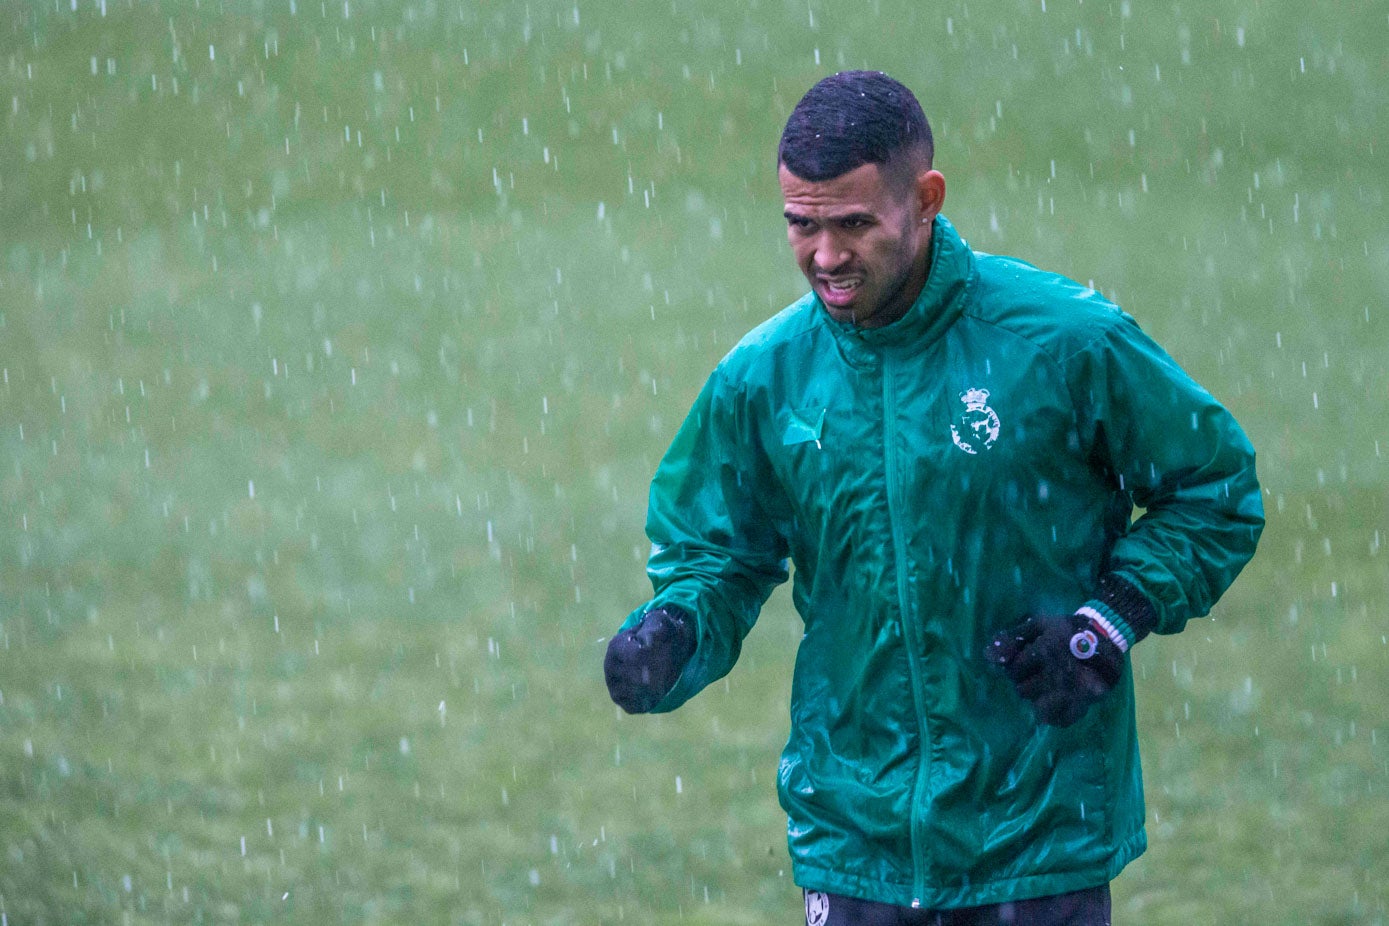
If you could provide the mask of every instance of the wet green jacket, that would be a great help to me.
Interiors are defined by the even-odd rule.
[[[982,658],[989,639],[1030,613],[1069,614],[1092,597],[1099,575],[1112,570],[1142,591],[1155,609],[1158,633],[1173,633],[1208,610],[1252,555],[1263,521],[1252,447],[1233,418],[1127,316],[1097,292],[1014,259],[973,252],[943,217],[935,223],[928,283],[904,318],[874,331],[837,323],[810,294],[746,335],[714,371],[654,476],[648,518],[654,598],[631,614],[625,628],[652,606],[678,603],[698,620],[698,650],[657,711],[672,710],[729,671],[766,598],[795,562],[793,600],[805,627],[794,668],[790,733],[777,778],[797,884],[901,905],[952,908],[1058,893],[1105,883],[1146,848],[1131,674],[1075,727],[1042,727],[1002,673]]]

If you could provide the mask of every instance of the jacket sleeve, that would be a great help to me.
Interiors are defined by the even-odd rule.
[[[1233,416],[1176,364],[1129,316],[1121,314],[1116,323],[1072,358],[1080,363],[1070,381],[1082,435],[1092,449],[1092,459],[1144,513],[1130,525],[1121,528],[1111,547],[1091,607],[1116,623],[1131,645],[1148,632],[1179,633],[1191,617],[1205,616],[1253,555],[1264,521],[1253,447]]]
[[[787,580],[787,543],[758,501],[778,490],[765,459],[758,451],[744,395],[724,382],[721,366],[705,385],[658,468],[651,485],[646,530],[653,547],[646,567],[656,595],[628,617],[621,629],[633,627],[647,611],[666,605],[679,605],[694,617],[697,631],[696,650],[673,688],[652,712],[671,711],[729,672],[763,605],[775,586]]]

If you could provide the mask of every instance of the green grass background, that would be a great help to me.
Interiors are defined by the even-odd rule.
[[[1270,522],[1259,555],[1210,619],[1136,652],[1151,850],[1115,883],[1116,922],[1135,924],[1369,924],[1389,921],[1389,320],[1389,235],[1384,222],[1389,10],[1377,3],[1081,0],[651,3],[437,0],[17,0],[0,7],[0,856],[0,923],[778,924],[799,916],[773,789],[798,623],[783,592],[773,598],[733,674],[673,716],[627,719],[606,700],[600,667],[605,638],[645,594],[643,518],[649,474],[710,368],[743,332],[803,291],[784,242],[772,152],[786,113],[813,80],[841,67],[882,67],[916,89],[933,120],[951,217],[973,245],[1062,271],[1115,297],[1242,420],[1258,448]]]

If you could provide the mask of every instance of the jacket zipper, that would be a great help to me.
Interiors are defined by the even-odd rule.
[[[896,400],[893,385],[894,364],[885,353],[883,359],[884,451],[888,514],[894,551],[898,603],[904,643],[907,647],[913,699],[918,720],[921,754],[919,758],[911,808],[911,839],[913,863],[913,907],[920,907],[925,890],[926,874],[924,823],[921,812],[930,763],[929,732],[923,700],[921,681],[922,674],[916,636],[913,632],[913,612],[909,587],[909,565],[906,546],[899,522],[899,513],[901,509],[900,488],[895,450],[896,422]]]

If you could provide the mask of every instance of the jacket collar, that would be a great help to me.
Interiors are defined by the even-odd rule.
[[[971,250],[944,216],[938,215],[934,221],[930,251],[928,276],[920,294],[903,317],[883,327],[867,329],[833,319],[817,295],[814,299],[820,313],[851,353],[867,348],[874,351],[895,348],[922,349],[939,338],[962,313],[964,304],[963,296],[973,274],[974,258]]]

